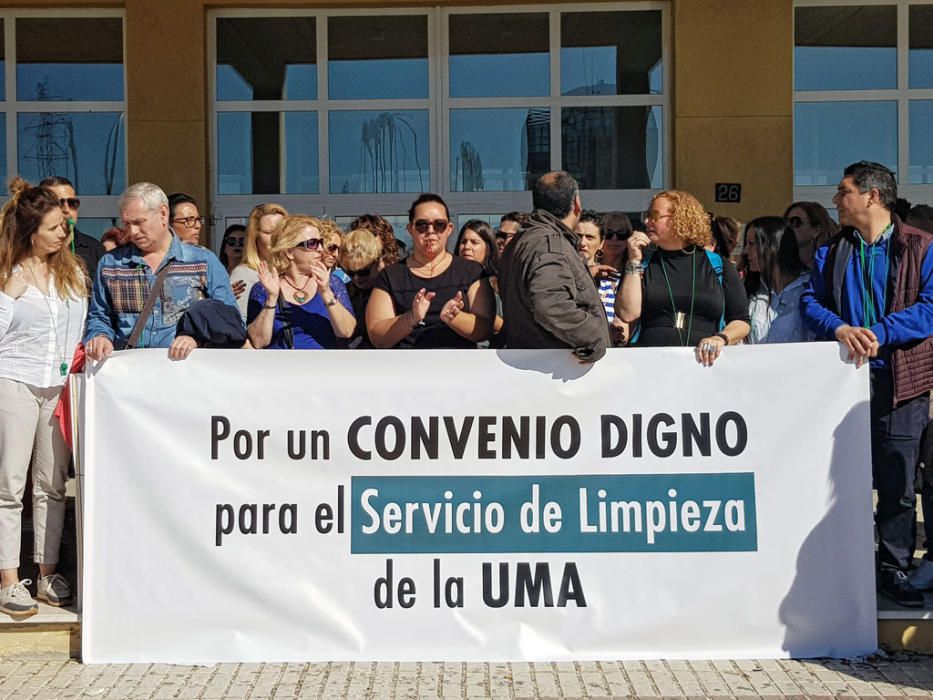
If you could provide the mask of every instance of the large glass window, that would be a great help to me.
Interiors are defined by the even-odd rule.
[[[111,225],[117,198],[126,185],[125,79],[123,49],[123,12],[115,10],[59,10],[42,15],[32,12],[23,17],[15,10],[0,11],[0,132],[0,176],[4,180],[17,173],[33,184],[53,174],[71,179],[82,202],[78,227],[96,236]],[[12,35],[13,44],[5,42]],[[12,62],[12,71],[5,69]]]
[[[637,3],[569,4],[537,7],[424,8],[297,10],[217,10],[211,12],[214,188],[222,216],[240,216],[271,193],[290,209],[329,215],[343,221],[366,211],[402,217],[415,193],[434,190],[447,198],[458,216],[529,209],[533,181],[550,169],[567,168],[591,194],[587,206],[639,209],[651,192],[666,185],[669,100],[665,91],[667,3],[650,0]]]
[[[929,137],[933,114],[933,4],[930,0],[853,1],[842,4],[825,0],[797,0],[795,10],[794,182],[796,199],[815,199],[827,205],[846,165],[859,160],[871,160],[885,164],[897,173],[900,196],[916,203],[933,201],[933,142]]]

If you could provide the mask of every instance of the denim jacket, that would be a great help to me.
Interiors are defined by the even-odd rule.
[[[158,269],[154,272],[145,262],[139,249],[131,243],[104,254],[98,265],[88,315],[84,343],[97,336],[105,336],[113,342],[115,349],[123,349],[126,344],[158,273],[166,265],[172,265],[138,343],[139,348],[168,347],[175,337],[177,323],[189,306],[205,298],[217,299],[236,308],[236,301],[226,272],[214,253],[206,249],[184,243],[174,234],[169,250]]]

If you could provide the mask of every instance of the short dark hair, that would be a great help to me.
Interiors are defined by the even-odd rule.
[[[184,193],[178,192],[168,195],[169,219],[173,219],[175,216],[175,211],[177,206],[184,203],[189,203],[194,205],[200,212],[200,208],[195,199]]]
[[[867,192],[871,189],[877,189],[882,203],[884,207],[893,213],[897,198],[897,190],[896,179],[893,172],[885,166],[875,162],[865,161],[860,161],[847,166],[844,171],[844,177],[851,177],[854,183],[861,193]]]
[[[49,176],[43,179],[38,183],[37,187],[46,188],[61,186],[71,187],[74,191],[75,188],[72,182],[66,177],[57,175]]]
[[[415,211],[420,204],[429,203],[436,203],[442,205],[445,210],[446,217],[450,222],[450,212],[448,206],[441,196],[434,193],[423,193],[413,202],[408,212],[409,224],[414,222]]]
[[[529,216],[527,213],[518,211],[513,211],[503,215],[500,219],[500,224],[507,222],[513,222],[519,224],[519,226],[523,226],[528,222]]]
[[[921,204],[913,206],[908,215],[906,222],[910,225],[933,234],[933,207]]]
[[[543,210],[560,219],[567,217],[572,211],[574,200],[580,191],[575,179],[568,173],[564,171],[553,171],[543,175],[535,182],[532,192],[532,200],[533,208]]]
[[[580,218],[578,223],[590,223],[596,226],[600,240],[603,240],[605,236],[605,228],[602,215],[594,210],[588,209],[584,209],[581,213]]]

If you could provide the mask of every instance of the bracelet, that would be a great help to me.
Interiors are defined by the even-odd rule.
[[[627,262],[623,269],[623,274],[629,275],[634,274],[641,274],[642,268],[640,263]]]
[[[716,332],[713,337],[718,337],[722,339],[724,341],[725,345],[729,345],[730,344],[730,340],[729,339],[725,334],[721,332]]]
[[[330,302],[326,302],[324,303],[325,307],[331,307],[337,304],[337,299],[333,298]]]
[[[275,310],[277,307],[277,305],[274,305],[270,306],[266,304],[264,304],[263,308],[269,310]]]

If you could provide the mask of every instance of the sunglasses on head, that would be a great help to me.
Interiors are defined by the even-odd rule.
[[[295,245],[294,248],[302,248],[309,251],[315,251],[319,250],[322,246],[323,239],[319,238],[309,238]]]
[[[347,271],[347,274],[352,278],[362,277],[366,277],[370,275],[374,266],[370,266],[368,267],[353,271]]]
[[[417,219],[412,225],[415,231],[419,233],[427,233],[429,229],[433,228],[434,231],[439,233],[445,231],[449,225],[449,221],[443,219],[431,220]]]
[[[58,198],[58,205],[65,208],[66,204],[68,208],[74,209],[78,209],[80,206],[80,199],[76,198]]]

